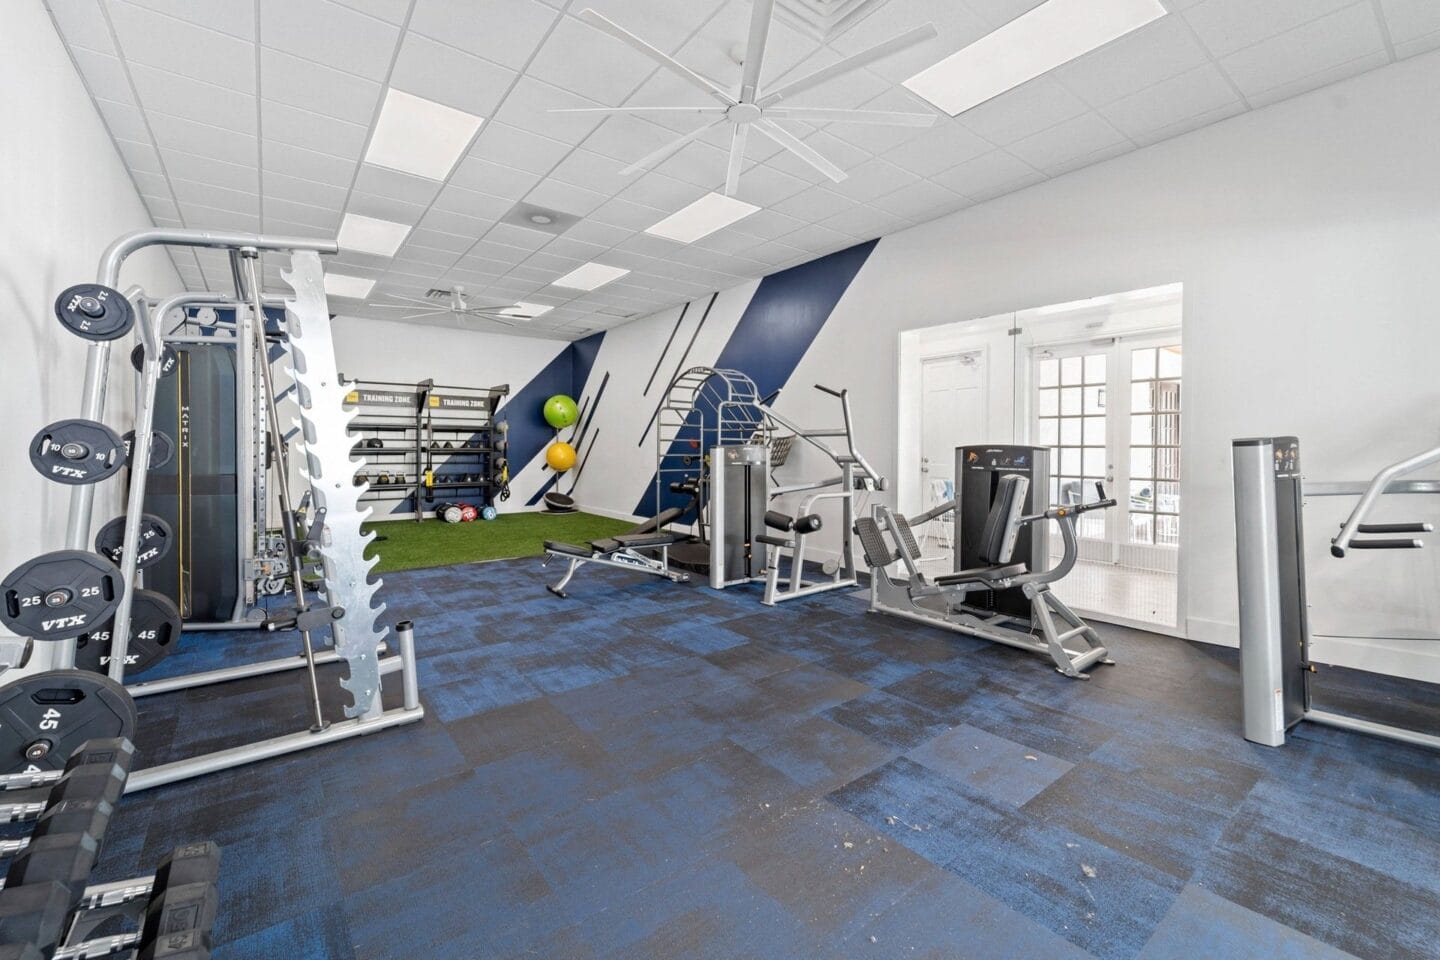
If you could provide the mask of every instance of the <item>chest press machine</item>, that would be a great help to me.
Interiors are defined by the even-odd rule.
[[[1073,678],[1088,679],[1087,669],[1096,664],[1114,664],[1096,632],[1051,591],[1051,585],[1067,576],[1079,556],[1075,520],[1080,514],[1117,505],[1097,482],[1098,500],[1090,503],[1055,505],[1026,516],[1024,511],[1032,480],[1024,473],[1041,467],[1031,466],[1048,452],[1041,448],[996,448],[986,451],[998,467],[1012,466],[1014,473],[992,468],[993,485],[969,482],[972,503],[966,504],[963,473],[960,497],[914,518],[913,523],[928,522],[953,511],[963,518],[967,507],[989,502],[979,537],[957,547],[957,557],[972,558],[979,564],[929,578],[919,570],[920,551],[909,518],[883,505],[874,505],[871,517],[860,518],[854,526],[871,573],[870,611],[892,615],[1048,656],[1058,672]],[[1063,556],[1051,567],[1039,569],[1045,554],[1043,537],[1034,538],[1030,565],[1017,558],[1017,548],[1032,524],[1054,520],[1063,538]],[[908,576],[902,580],[892,576],[888,568],[898,560]],[[961,458],[978,448],[960,448]],[[1084,644],[1082,649],[1072,649],[1072,641]]]

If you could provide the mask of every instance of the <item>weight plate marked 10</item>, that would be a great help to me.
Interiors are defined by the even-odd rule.
[[[40,430],[31,441],[30,458],[36,469],[49,479],[69,485],[80,485],[100,482],[116,473],[124,463],[124,445],[120,436],[104,424],[84,419],[67,419],[50,424]]]
[[[72,286],[61,293],[55,303],[55,315],[63,326],[80,337],[94,341],[114,340],[128,332],[134,324],[135,316],[131,303],[119,292],[102,284],[88,283]]]
[[[122,573],[113,563],[98,555],[80,550],[61,550],[39,556],[19,566],[0,582],[0,621],[19,634],[39,640],[62,640],[76,637],[114,615],[123,587]]]

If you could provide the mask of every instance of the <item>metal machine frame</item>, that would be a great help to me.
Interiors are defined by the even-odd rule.
[[[1331,554],[1338,559],[1355,549],[1418,549],[1423,541],[1394,535],[1432,532],[1429,523],[1367,523],[1365,519],[1383,494],[1440,494],[1440,482],[1404,481],[1399,478],[1440,461],[1440,446],[1386,467],[1369,482],[1304,483],[1297,437],[1265,437],[1232,441],[1236,527],[1243,726],[1245,739],[1267,746],[1283,746],[1288,731],[1302,720],[1440,750],[1440,736],[1314,708],[1310,691],[1317,666],[1310,661],[1310,635],[1304,560],[1303,509],[1306,496],[1357,496],[1361,498],[1331,542]]]
[[[363,559],[369,537],[360,531],[364,516],[352,478],[363,462],[350,459],[353,439],[346,426],[353,415],[342,408],[348,385],[339,380],[319,254],[338,252],[334,241],[207,231],[155,229],[122,236],[103,253],[98,282],[113,288],[126,257],[155,244],[228,249],[237,286],[235,298],[252,306],[254,316],[264,316],[255,262],[261,250],[289,253],[289,269],[281,275],[294,294],[285,298],[286,325],[300,414],[303,456],[317,514],[324,513],[323,529],[312,545],[323,573],[325,605],[307,615],[304,594],[297,592],[298,615],[283,626],[298,628],[307,648],[302,657],[223,669],[206,674],[154,683],[132,693],[140,695],[309,666],[318,722],[310,729],[137,771],[126,784],[129,793],[421,720],[412,626],[407,620],[396,625],[397,655],[381,656],[386,635],[378,623],[385,606],[373,603],[380,583],[369,576],[376,561]],[[123,589],[113,621],[109,676],[123,684],[133,596],[137,585],[136,563],[153,424],[155,391],[163,360],[162,318],[181,303],[220,299],[213,294],[181,294],[152,311],[138,287],[125,294],[134,303],[144,359],[137,409],[122,558]],[[82,417],[103,421],[113,341],[91,341],[88,347]],[[16,657],[0,676],[0,684],[47,670],[74,668],[75,640],[29,644],[29,658],[20,666]],[[314,664],[344,660],[349,673],[338,682],[352,696],[343,721],[328,723],[322,720]],[[73,486],[67,522],[66,548],[88,550],[95,487]],[[381,699],[382,678],[399,672],[403,688],[403,706],[386,710]],[[329,656],[311,650],[310,630],[319,629],[318,614],[332,635]],[[298,582],[297,540],[286,522],[291,566]],[[288,481],[283,458],[278,458],[280,484]],[[282,490],[282,509],[289,507],[287,491]],[[275,397],[266,378],[266,397]]]

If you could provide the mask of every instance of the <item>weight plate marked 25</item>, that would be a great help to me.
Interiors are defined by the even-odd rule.
[[[123,588],[122,574],[114,564],[99,555],[79,550],[61,550],[39,556],[17,567],[0,584],[0,620],[17,633],[39,640],[65,640],[80,635],[113,615]]]
[[[137,568],[144,569],[156,563],[166,555],[170,548],[172,533],[170,526],[163,518],[146,512],[142,516],[139,534],[137,557]],[[113,519],[104,525],[97,534],[94,543],[95,551],[119,566],[123,553],[123,540],[127,518],[123,516]]]

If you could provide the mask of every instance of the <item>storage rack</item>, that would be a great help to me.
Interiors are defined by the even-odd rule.
[[[359,414],[349,427],[361,438],[354,453],[366,460],[370,486],[362,498],[410,508],[390,511],[387,518],[425,520],[436,501],[452,497],[473,501],[478,508],[491,504],[500,485],[500,461],[506,449],[504,424],[495,420],[495,414],[510,386],[469,387],[434,384],[432,380],[410,383],[367,380],[350,381],[349,403]],[[401,475],[403,481],[378,485],[374,480],[381,472]],[[366,448],[364,443],[376,437],[385,443],[382,448]]]

